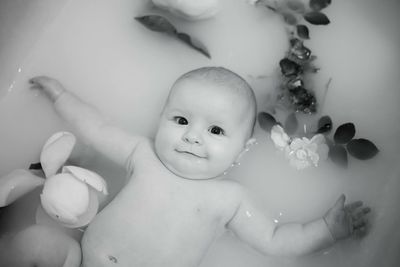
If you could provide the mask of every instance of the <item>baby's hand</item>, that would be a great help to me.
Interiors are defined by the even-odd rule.
[[[354,202],[346,205],[344,205],[345,201],[345,195],[341,195],[332,208],[330,208],[323,218],[325,221],[334,239],[337,240],[349,237],[351,235],[362,236],[366,234],[367,219],[365,215],[371,211],[369,207],[365,207],[361,201]]]
[[[28,82],[32,85],[31,88],[33,89],[37,89],[43,91],[52,101],[56,101],[61,94],[65,91],[65,88],[56,80],[52,78],[44,76],[36,76],[38,77],[31,78]]]

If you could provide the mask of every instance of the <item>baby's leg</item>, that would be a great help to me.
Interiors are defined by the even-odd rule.
[[[40,225],[33,225],[16,234],[11,243],[11,253],[9,253],[11,265],[9,266],[22,267],[34,266],[41,267],[79,267],[81,262],[81,249],[79,243],[74,239],[61,231],[51,227]]]

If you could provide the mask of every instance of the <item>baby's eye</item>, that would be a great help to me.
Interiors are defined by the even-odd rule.
[[[188,120],[187,122],[186,118],[178,116],[176,116],[175,118],[174,116],[174,120],[177,124],[182,125],[186,125],[188,124]]]
[[[213,126],[209,129],[210,133],[217,135],[224,135],[225,133],[223,129],[217,126]]]

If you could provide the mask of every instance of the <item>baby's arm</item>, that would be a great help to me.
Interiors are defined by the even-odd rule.
[[[74,126],[77,131],[84,140],[95,148],[101,153],[120,165],[124,165],[127,159],[135,147],[144,137],[132,136],[120,129],[108,123],[94,107],[86,103],[65,89],[57,80],[43,76],[31,78],[30,83],[32,84],[32,88],[42,90],[54,103],[55,108],[62,118]]]
[[[269,219],[259,210],[252,204],[248,197],[243,196],[242,201],[235,214],[227,226],[230,229],[241,239],[258,250],[266,254],[283,255],[300,255],[314,252],[330,246],[337,240],[347,237],[355,231],[365,231],[365,220],[364,215],[369,212],[369,208],[362,208],[359,201],[344,207],[344,196],[341,196],[333,207],[328,211],[324,217],[315,220],[304,224],[298,223],[286,223],[279,226]],[[357,218],[352,223],[350,217]]]

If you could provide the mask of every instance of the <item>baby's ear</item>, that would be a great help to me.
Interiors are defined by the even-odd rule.
[[[241,158],[244,154],[250,150],[250,147],[257,143],[255,138],[251,138],[247,140],[242,150],[237,157],[235,161],[235,163],[239,163]]]

